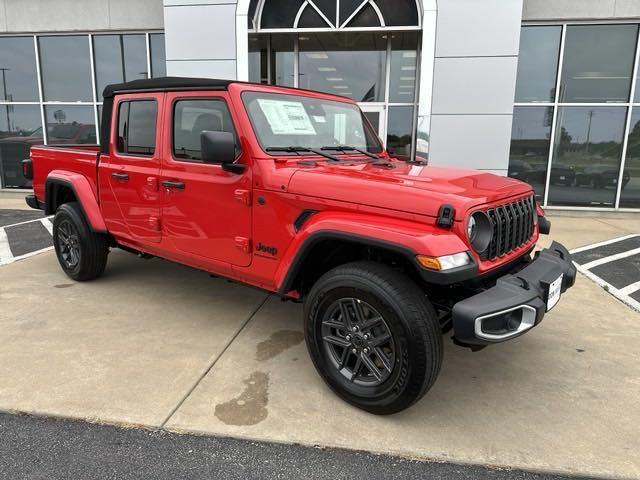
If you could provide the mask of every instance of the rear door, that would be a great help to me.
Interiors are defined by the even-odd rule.
[[[164,122],[168,132],[165,139],[168,143],[162,165],[161,182],[163,197],[162,219],[164,240],[179,252],[238,266],[248,266],[251,262],[251,171],[249,167],[241,174],[224,171],[221,164],[204,164],[201,159],[200,135],[204,131],[224,131],[232,133],[236,140],[236,162],[247,163],[239,143],[240,136],[227,93],[222,92],[204,95],[200,92],[184,93],[166,93],[167,117]]]
[[[156,243],[161,241],[160,211],[161,201],[159,186],[160,164],[161,116],[164,94],[160,93],[118,97],[113,109],[112,138],[109,158],[101,160],[101,187],[108,185],[107,191],[102,187],[101,194],[102,207],[109,230],[114,234],[124,236],[141,243]]]

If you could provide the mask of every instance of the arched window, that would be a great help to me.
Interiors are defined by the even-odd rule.
[[[302,30],[306,29],[323,30],[342,30],[375,28],[379,29],[420,28],[419,0],[252,0],[249,10],[249,30],[253,31],[286,30]]]

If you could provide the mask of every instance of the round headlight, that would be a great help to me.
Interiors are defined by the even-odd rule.
[[[493,231],[491,221],[486,213],[478,211],[473,213],[469,218],[467,225],[467,232],[469,241],[473,249],[480,254],[487,250],[491,241]]]

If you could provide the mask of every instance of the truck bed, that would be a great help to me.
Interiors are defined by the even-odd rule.
[[[34,176],[34,192],[38,201],[44,202],[45,186],[46,179],[52,171],[59,170],[66,172],[78,173],[86,177],[97,197],[97,168],[99,157],[99,145],[92,145],[83,144],[81,145],[62,145],[32,146],[30,156],[32,160]]]

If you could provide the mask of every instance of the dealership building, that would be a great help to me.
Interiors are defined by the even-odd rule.
[[[539,202],[549,208],[605,210],[640,210],[640,120],[639,49],[640,0],[71,0],[0,0],[0,189],[30,188],[19,168],[31,145],[89,143],[98,142],[102,89],[109,83],[169,75],[233,79],[324,91],[356,100],[390,152],[402,160],[420,156],[435,165],[471,168],[522,179],[534,185]]]

